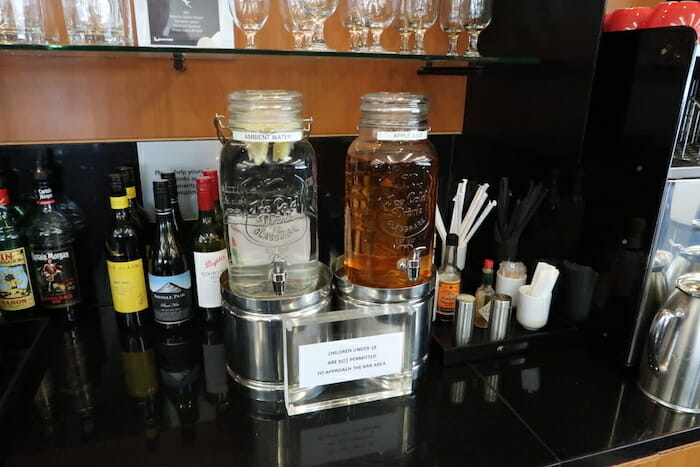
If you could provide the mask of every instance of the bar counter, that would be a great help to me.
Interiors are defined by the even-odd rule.
[[[194,325],[177,339],[146,333],[127,338],[117,330],[112,309],[101,309],[81,318],[78,326],[54,325],[48,327],[37,355],[27,364],[25,388],[2,417],[6,465],[14,467],[41,465],[171,465],[300,466],[323,465],[508,466],[611,465],[700,440],[700,416],[672,412],[649,401],[638,389],[633,374],[626,374],[613,358],[576,337],[563,344],[499,359],[449,367],[432,360],[416,384],[415,395],[292,417],[276,414],[267,407],[255,406],[231,389],[227,392],[221,360],[223,339],[214,326]],[[26,387],[34,387],[48,367],[53,380],[33,402]]]

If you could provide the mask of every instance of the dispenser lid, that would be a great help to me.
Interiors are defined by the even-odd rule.
[[[251,272],[228,274],[222,274],[221,280],[222,296],[224,301],[235,308],[252,312],[271,314],[286,313],[301,310],[316,305],[330,296],[331,275],[330,269],[321,262],[311,262],[306,264],[290,265],[287,270],[287,276],[283,295],[277,295],[274,284],[271,278],[271,267],[267,266]]]
[[[676,287],[683,292],[693,297],[700,298],[700,273],[689,273],[680,276],[677,281]]]

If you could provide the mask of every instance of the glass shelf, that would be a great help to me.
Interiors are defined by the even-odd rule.
[[[412,60],[430,64],[438,62],[448,66],[482,66],[494,64],[511,65],[536,65],[543,62],[538,58],[518,57],[490,57],[468,58],[460,56],[454,57],[442,55],[412,55],[344,52],[325,52],[286,50],[252,49],[220,49],[176,47],[131,47],[98,45],[94,46],[56,45],[0,44],[0,53],[38,54],[44,56],[57,56],[62,55],[71,56],[89,54],[107,55],[122,54],[134,54],[151,57],[181,55],[187,58],[216,59],[226,59],[233,56],[276,56],[381,59],[400,60]]]

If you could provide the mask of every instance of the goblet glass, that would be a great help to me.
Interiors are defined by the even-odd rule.
[[[440,6],[440,24],[442,31],[446,33],[448,37],[448,47],[447,56],[458,56],[457,45],[460,33],[464,30],[464,10],[463,6],[464,0],[442,0]]]
[[[361,50],[362,40],[362,31],[363,23],[360,15],[360,11],[358,5],[358,0],[340,0],[338,6],[340,12],[342,25],[349,30],[350,40],[351,40],[349,50],[352,52],[358,52]]]
[[[265,24],[268,18],[270,6],[270,0],[229,0],[229,5],[235,24],[242,30],[246,37],[246,49],[256,49],[255,38],[256,34]]]
[[[307,16],[314,22],[314,31],[311,42],[307,48],[308,50],[319,51],[334,51],[325,43],[324,34],[324,26],[326,21],[335,11],[338,5],[338,0],[298,0]]]
[[[372,53],[390,53],[381,46],[380,39],[384,29],[392,23],[398,11],[399,0],[359,0],[361,6],[360,9],[363,22],[369,27],[372,38],[372,44],[367,50]]]
[[[464,57],[480,57],[478,50],[478,39],[481,32],[490,24],[492,17],[492,0],[464,0],[464,28],[468,35],[468,47]]]
[[[291,19],[303,33],[305,47],[304,50],[314,50],[310,48],[315,28],[315,23],[312,18],[308,16],[304,7],[302,0],[279,0],[286,3]]]
[[[438,0],[406,0],[406,10],[409,27],[413,29],[415,34],[415,41],[412,53],[418,55],[425,55],[426,51],[424,47],[424,37],[426,32],[436,21],[438,14],[439,4]]]
[[[408,54],[411,52],[409,47],[410,37],[413,31],[409,24],[407,9],[407,0],[400,0],[399,8],[393,23],[393,28],[399,33],[400,41],[400,47],[398,53],[401,54]]]
[[[293,36],[295,50],[300,50],[304,48],[305,33],[293,16],[290,11],[288,0],[279,0],[280,13],[286,30]]]

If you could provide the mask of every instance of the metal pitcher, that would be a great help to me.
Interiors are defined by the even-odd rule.
[[[681,412],[700,413],[700,273],[689,273],[679,277],[676,284],[676,289],[653,318],[640,369],[639,385],[642,392],[657,403]]]

